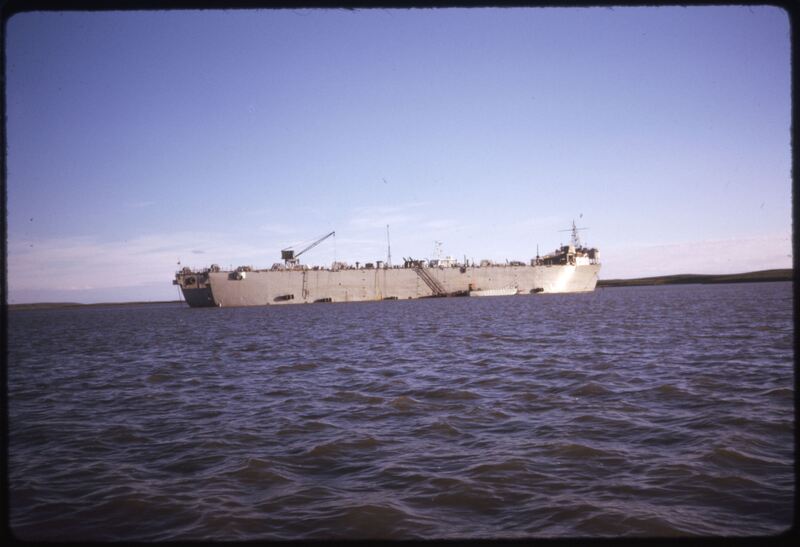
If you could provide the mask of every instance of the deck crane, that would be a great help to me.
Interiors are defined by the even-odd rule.
[[[316,246],[326,239],[332,236],[335,236],[335,231],[332,231],[313,242],[295,254],[295,252],[291,246],[281,250],[281,258],[285,261],[286,267],[298,264],[300,255]]]

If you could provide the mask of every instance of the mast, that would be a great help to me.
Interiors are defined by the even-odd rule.
[[[388,223],[386,227],[387,235],[387,267],[391,268],[392,265],[391,260],[391,250],[390,243],[389,230],[389,226]]]
[[[572,222],[572,242],[575,248],[581,247],[580,246],[580,242],[578,232],[578,227],[577,229],[574,219]]]
[[[577,248],[581,247],[581,243],[578,232],[581,230],[589,230],[585,227],[578,228],[574,220],[573,220],[571,229],[564,230],[560,230],[560,232],[571,232],[571,242],[573,246],[577,249]]]

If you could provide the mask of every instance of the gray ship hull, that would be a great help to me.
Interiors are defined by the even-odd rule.
[[[439,296],[465,296],[471,292],[513,289],[518,294],[587,292],[595,289],[601,264],[583,264],[579,265],[538,265],[502,266],[374,268],[269,270],[234,272],[210,270],[177,275],[175,283],[180,285],[187,302],[192,307],[262,306],[322,302],[354,302],[393,299],[412,299]]]

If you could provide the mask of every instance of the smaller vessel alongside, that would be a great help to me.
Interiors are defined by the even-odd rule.
[[[507,288],[486,289],[470,290],[469,293],[470,297],[503,296],[507,296],[514,295],[518,294],[518,289],[513,287],[509,287]]]

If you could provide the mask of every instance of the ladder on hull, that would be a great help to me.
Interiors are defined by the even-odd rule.
[[[438,280],[437,280],[421,266],[414,266],[413,269],[417,275],[421,278],[432,291],[434,296],[447,296],[447,291]]]

